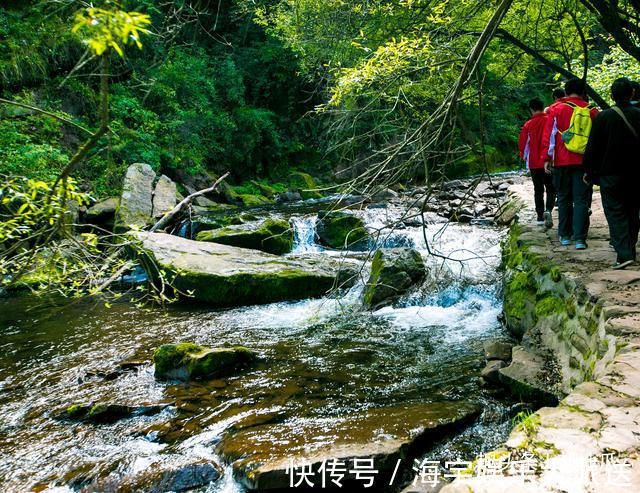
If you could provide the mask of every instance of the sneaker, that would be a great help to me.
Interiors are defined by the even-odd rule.
[[[615,262],[617,263],[612,266],[612,269],[616,270],[620,270],[624,269],[629,266],[633,264],[635,262],[632,260],[626,260],[628,261],[620,262]]]
[[[587,249],[587,245],[585,241],[576,241],[575,248],[577,250],[583,250]]]
[[[544,225],[546,229],[550,229],[553,227],[553,223],[552,216],[550,211],[545,211],[544,216]]]
[[[561,245],[566,246],[570,245],[572,242],[572,240],[568,237],[560,237],[559,240],[561,244]]]

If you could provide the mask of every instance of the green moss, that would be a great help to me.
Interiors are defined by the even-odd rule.
[[[567,315],[571,318],[575,318],[577,311],[577,306],[575,300],[571,298],[568,298],[566,302],[566,311]]]
[[[68,407],[65,412],[67,417],[72,419],[80,417],[85,415],[87,411],[87,407],[77,404],[75,404]]]
[[[536,306],[536,315],[539,317],[544,317],[552,315],[566,315],[566,304],[564,300],[556,296],[551,295],[543,298],[537,301]]]
[[[108,406],[100,404],[96,404],[91,407],[88,412],[87,415],[88,418],[93,418],[106,412]]]
[[[319,213],[317,232],[321,243],[332,248],[340,249],[346,247],[358,247],[365,246],[368,241],[369,235],[362,220],[354,215],[338,211]]]
[[[561,273],[559,268],[557,267],[552,267],[550,271],[550,276],[552,281],[556,283],[560,282],[561,278]]]
[[[155,376],[159,378],[164,378],[173,370],[183,365],[185,355],[192,353],[197,353],[203,351],[204,347],[191,343],[181,343],[176,345],[172,344],[165,344],[156,349],[153,356],[153,360],[155,367]]]
[[[308,173],[300,172],[294,172],[291,176],[292,178],[291,183],[293,188],[297,188],[299,191],[303,199],[323,198],[323,196],[317,189],[318,187],[313,178]]]
[[[247,194],[240,194],[236,196],[242,203],[245,207],[259,207],[267,205],[273,204],[273,201],[268,198],[261,195]]]
[[[154,354],[155,376],[162,379],[169,378],[174,378],[179,375],[190,378],[199,379],[211,378],[221,376],[241,367],[247,365],[255,360],[255,354],[247,348],[240,346],[228,348],[209,349],[193,343],[181,343],[176,345],[170,344],[160,346]]]

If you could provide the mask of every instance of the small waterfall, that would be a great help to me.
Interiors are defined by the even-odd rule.
[[[317,216],[298,217],[291,217],[290,222],[294,232],[294,244],[292,253],[296,254],[303,253],[315,253],[320,252],[324,249],[319,245],[315,243],[316,231],[316,224]]]

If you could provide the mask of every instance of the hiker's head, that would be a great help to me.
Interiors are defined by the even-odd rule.
[[[567,96],[576,96],[581,97],[585,95],[586,91],[585,81],[577,78],[569,79],[565,84],[565,92]]]
[[[636,101],[640,100],[640,83],[636,82],[637,81],[632,81],[631,84],[632,84],[634,95],[633,93],[632,101]]]
[[[544,111],[544,105],[542,101],[538,98],[534,98],[529,101],[529,108],[533,114]]]
[[[615,80],[611,87],[611,94],[612,98],[617,105],[624,104],[628,104],[632,99],[634,91],[632,82],[626,77],[622,77]]]
[[[553,90],[553,97],[554,101],[558,101],[560,99],[564,98],[566,95],[565,90],[561,88],[557,88]]]

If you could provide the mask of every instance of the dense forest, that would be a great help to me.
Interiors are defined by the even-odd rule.
[[[355,175],[426,120],[447,95],[459,75],[462,64],[494,10],[497,2],[419,1],[211,0],[192,1],[124,1],[120,7],[150,15],[149,34],[142,37],[143,49],[130,48],[121,56],[113,52],[110,72],[109,131],[90,152],[75,174],[96,198],[117,194],[127,165],[141,161],[172,177],[179,171],[223,173],[230,170],[236,186],[256,177],[278,182],[293,169],[307,170],[329,182]],[[527,100],[536,95],[549,103],[551,91],[570,75],[587,75],[595,93],[607,101],[607,85],[617,74],[636,75],[640,69],[633,50],[633,32],[626,23],[620,36],[612,28],[598,2],[514,1],[460,97],[451,134],[449,176],[479,173],[487,162],[494,171],[518,166],[514,150],[518,127],[526,116]],[[81,1],[61,0],[53,2],[10,2],[0,9],[0,89],[4,99],[42,108],[79,125],[94,129],[98,122],[99,63],[88,54],[83,33],[72,31]],[[0,172],[49,180],[55,178],[84,138],[76,127],[27,108],[3,104],[0,112]],[[632,23],[635,18],[631,4],[621,9]]]

